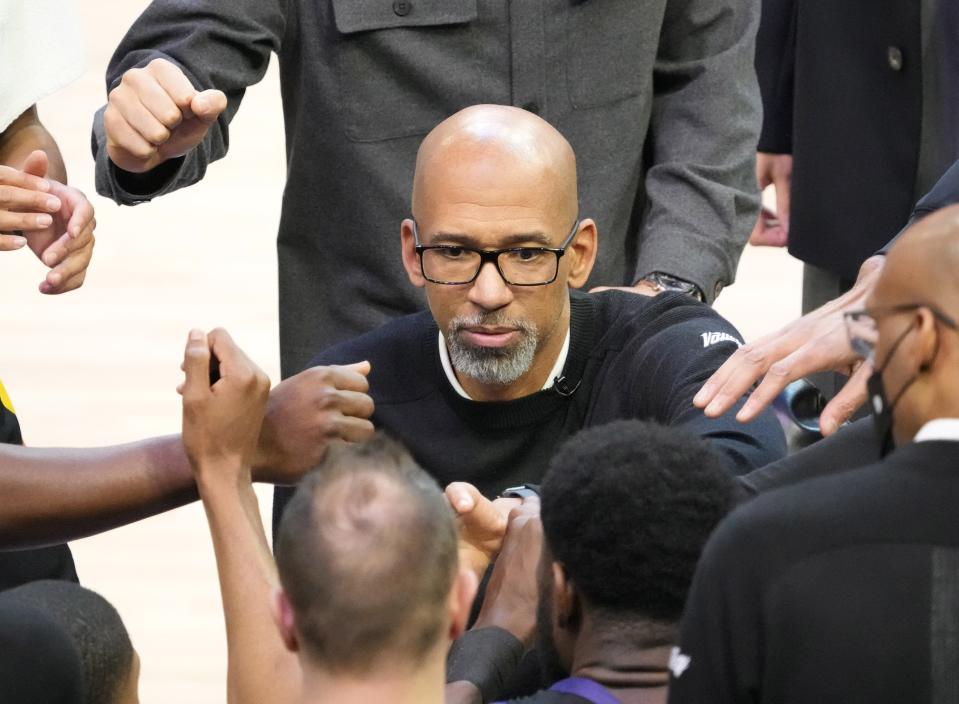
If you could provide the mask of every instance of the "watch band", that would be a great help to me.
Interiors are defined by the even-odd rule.
[[[649,274],[642,279],[642,281],[649,283],[660,292],[669,291],[675,291],[683,293],[701,301],[705,300],[703,293],[697,285],[693,283],[666,273],[656,271]]]
[[[527,484],[507,488],[501,492],[500,497],[505,498],[517,498],[524,499],[539,496],[538,486]]]

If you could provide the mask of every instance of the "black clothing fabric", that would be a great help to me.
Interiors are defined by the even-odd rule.
[[[438,348],[438,329],[429,312],[403,317],[353,341],[331,348],[312,361],[314,365],[344,364],[364,360],[371,361],[370,394],[375,404],[374,425],[393,434],[409,448],[413,456],[442,485],[452,481],[468,481],[490,498],[509,486],[540,482],[555,447],[578,430],[623,418],[651,419],[667,425],[681,426],[711,441],[728,459],[730,473],[742,474],[785,455],[783,432],[771,410],[764,413],[755,421],[744,426],[733,419],[738,406],[718,419],[708,419],[692,405],[692,398],[705,381],[739,345],[739,332],[709,307],[680,294],[666,293],[652,298],[620,291],[589,294],[571,292],[570,348],[563,372],[565,389],[576,391],[563,395],[554,387],[508,402],[477,402],[458,396],[442,369]],[[293,488],[278,487],[275,492],[274,529]]]
[[[862,467],[880,460],[880,444],[877,438],[872,417],[867,417],[848,424],[828,438],[821,439],[800,451],[784,457],[738,478],[746,494],[751,496],[811,479],[828,476],[847,469]]]
[[[59,624],[38,608],[18,603],[7,603],[0,595],[0,701],[4,704],[79,704],[86,701],[81,660],[69,633]]]
[[[37,549],[10,551],[0,551],[0,591],[12,588],[28,582],[43,579],[57,579],[77,582],[78,578],[71,551],[66,543]],[[0,402],[0,443],[23,444],[19,423],[15,414]]]
[[[491,701],[506,689],[507,684],[513,676],[525,652],[525,645],[512,634],[504,629],[496,627],[486,627],[467,631],[455,641],[450,648],[447,659],[446,682],[469,681],[480,690],[484,702]]]
[[[574,694],[541,690],[528,697],[523,697],[509,700],[509,704],[592,704],[589,700]]]
[[[906,223],[917,195],[926,192],[957,157],[954,123],[931,129],[932,108],[923,101],[932,74],[955,87],[957,74],[944,65],[936,46],[926,47],[921,32],[934,3],[910,0],[763,0],[755,59],[765,113],[758,151],[793,154],[790,217],[789,252],[795,257],[847,279],[854,279],[863,260],[872,254]],[[959,27],[939,27],[935,30],[954,37]],[[937,23],[954,21],[946,12]]]
[[[764,494],[735,510],[719,527],[708,542],[696,573],[681,626],[681,651],[690,658],[688,666],[670,685],[670,702],[722,704],[768,702],[791,704],[832,702],[882,704],[954,701],[959,670],[959,534],[955,517],[959,503],[958,442],[929,441],[906,444],[878,463]]]
[[[922,218],[944,207],[959,203],[959,160],[953,164],[926,195],[918,201],[906,226],[888,243],[877,253],[886,254],[901,234],[910,226]]]

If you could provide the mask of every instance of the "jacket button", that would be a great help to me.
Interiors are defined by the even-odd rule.
[[[394,0],[392,7],[395,14],[402,17],[408,15],[412,9],[412,2],[409,0]]]
[[[894,71],[900,71],[903,67],[903,55],[901,49],[895,46],[892,46],[887,49],[887,59],[889,67]]]

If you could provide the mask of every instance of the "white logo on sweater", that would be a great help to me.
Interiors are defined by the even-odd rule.
[[[720,342],[733,342],[737,347],[741,347],[743,343],[730,334],[723,332],[706,332],[701,334],[704,348]]]
[[[668,666],[676,679],[680,677],[690,665],[691,661],[690,657],[682,653],[679,647],[673,647],[671,651]]]

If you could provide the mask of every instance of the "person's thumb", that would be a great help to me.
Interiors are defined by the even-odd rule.
[[[45,151],[38,149],[31,152],[24,163],[22,170],[27,173],[42,178],[46,177],[49,164],[49,160]]]
[[[467,482],[453,482],[446,487],[445,492],[447,499],[454,510],[459,515],[471,512],[476,506],[475,494],[479,494],[474,487]]]
[[[350,364],[344,366],[344,368],[360,374],[367,377],[371,369],[371,364],[368,360]]]
[[[209,376],[210,350],[207,335],[201,330],[195,329],[190,331],[184,353],[184,359],[182,367],[186,377],[182,387],[182,395],[186,398],[209,390]]]
[[[227,106],[227,100],[225,95],[222,91],[214,89],[210,89],[198,93],[192,98],[190,109],[194,116],[205,124],[210,124],[214,122]]]

